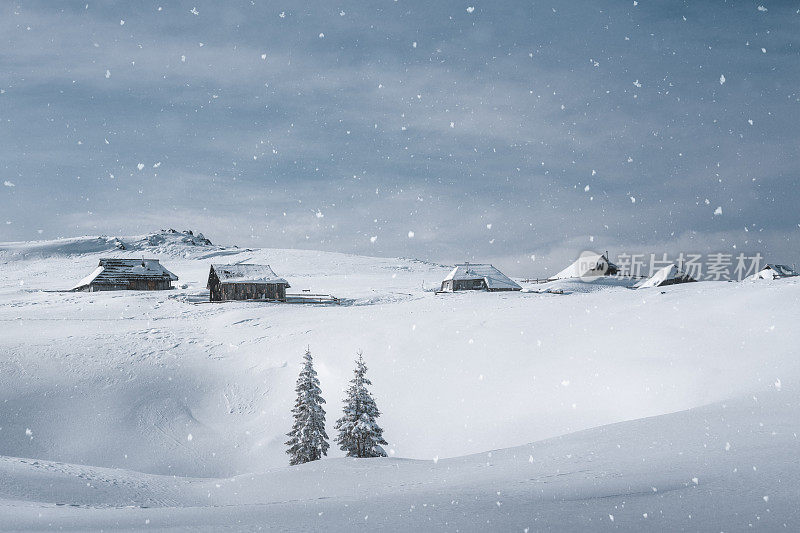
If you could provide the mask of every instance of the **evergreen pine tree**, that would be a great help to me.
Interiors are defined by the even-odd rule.
[[[329,447],[328,438],[325,429],[325,412],[322,406],[325,402],[321,395],[321,390],[316,372],[313,367],[313,361],[309,348],[304,354],[304,364],[297,380],[296,388],[297,398],[293,409],[294,423],[291,431],[286,435],[290,437],[286,444],[288,448],[286,453],[290,455],[290,465],[296,465],[320,459],[326,454]]]
[[[366,387],[372,383],[365,375],[367,368],[363,361],[363,355],[359,350],[354,373],[354,378],[350,381],[351,385],[347,390],[344,402],[343,416],[337,421],[335,427],[338,431],[336,441],[348,457],[385,457],[386,454],[380,444],[387,444],[382,435],[384,430],[377,424],[376,420],[380,415],[374,399]]]

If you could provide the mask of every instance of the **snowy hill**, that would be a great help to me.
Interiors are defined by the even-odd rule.
[[[268,525],[271,529],[297,531],[326,530],[336,531],[437,530],[480,531],[643,531],[647,530],[744,531],[756,526],[765,531],[796,530],[800,514],[795,503],[800,496],[800,464],[797,460],[797,390],[785,396],[778,392],[684,412],[607,426],[528,445],[452,459],[417,461],[398,459],[333,459],[221,479],[180,478],[30,459],[0,458],[0,479],[15,481],[0,485],[5,527],[13,529],[49,529],[54,526],[76,529],[125,528],[187,529],[209,531],[231,528],[249,530]]]
[[[581,529],[598,524],[638,529],[645,513],[662,527],[742,529],[758,515],[776,527],[786,519],[797,528],[797,511],[786,503],[797,496],[798,468],[781,462],[798,454],[796,414],[800,368],[796,355],[800,284],[796,278],[750,283],[695,283],[639,292],[612,285],[583,292],[578,281],[558,281],[566,294],[508,293],[433,294],[449,267],[418,261],[299,250],[244,250],[195,242],[186,234],[158,233],[155,237],[85,238],[45,242],[0,244],[0,456],[0,514],[16,527],[39,529],[50,523],[88,529],[117,523],[140,528],[146,518],[159,527],[191,523],[213,529],[239,516],[249,524],[263,523],[266,509],[274,509],[276,525],[315,527],[316,507],[340,529],[435,524],[460,524],[462,529],[480,529],[469,517],[477,515],[502,529],[559,524]],[[284,446],[298,365],[306,345],[314,354],[332,429],[356,351],[363,349],[388,442],[389,459],[353,463],[336,450],[318,464],[288,469]],[[210,261],[267,263],[297,291],[325,292],[347,299],[350,305],[332,306],[246,303],[202,304]],[[173,291],[82,293],[59,292],[90,272],[101,256],[140,257],[144,251],[181,278]],[[722,520],[708,502],[732,487],[737,495],[725,503],[740,513]],[[105,510],[94,513],[55,505],[62,503]],[[154,509],[117,510],[127,504]],[[695,527],[687,513],[706,520]],[[532,446],[528,443],[567,434]]]
[[[13,260],[51,257],[56,256],[70,256],[106,252],[136,251],[166,255],[184,255],[196,247],[203,247],[207,249],[218,249],[202,233],[194,234],[192,230],[178,231],[170,229],[146,235],[129,237],[88,236],[45,241],[0,243],[0,260]]]

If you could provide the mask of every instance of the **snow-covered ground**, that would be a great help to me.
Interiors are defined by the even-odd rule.
[[[742,530],[750,528],[797,530],[800,492],[799,352],[800,284],[796,278],[735,283],[703,282],[644,290],[566,280],[527,289],[560,288],[566,293],[433,293],[449,267],[425,262],[295,250],[248,250],[207,245],[178,233],[130,238],[84,238],[0,246],[0,529],[201,528],[362,529],[531,530],[641,529]],[[327,404],[330,435],[356,351],[363,350],[389,444],[389,459],[344,460],[337,449],[321,462],[288,468],[284,446],[298,366],[306,346],[311,347]],[[243,303],[206,304],[205,284],[210,262],[266,263],[292,284],[291,292],[329,293],[346,300],[341,306]],[[155,257],[181,278],[173,291],[84,293],[50,292],[69,288],[106,257]]]

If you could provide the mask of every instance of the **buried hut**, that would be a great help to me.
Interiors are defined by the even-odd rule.
[[[70,290],[91,292],[113,290],[166,290],[172,288],[172,282],[178,280],[177,276],[162,266],[158,259],[130,259],[106,258],[99,261],[99,266],[89,275],[83,279]]]
[[[619,272],[619,267],[607,259],[607,254],[601,254],[589,252],[584,252],[576,261],[549,279],[552,280],[577,278],[591,279],[603,276],[616,276]]]
[[[659,269],[652,277],[641,281],[633,286],[638,289],[645,288],[658,287],[684,283],[695,282],[696,280],[690,276],[676,265],[672,264]]]
[[[492,292],[497,291],[518,291],[523,288],[490,264],[472,264],[466,263],[457,265],[443,281],[441,287],[441,292],[450,292],[466,290],[483,290]]]
[[[745,279],[757,280],[760,279],[779,279],[787,277],[792,277],[800,275],[791,267],[787,265],[775,264],[766,264],[761,270]]]
[[[210,269],[207,287],[210,292],[210,301],[243,300],[286,301],[286,289],[291,286],[284,278],[278,277],[268,265],[242,264],[225,265],[221,264],[213,264]]]

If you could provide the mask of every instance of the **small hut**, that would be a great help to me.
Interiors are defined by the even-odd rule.
[[[589,252],[584,252],[575,262],[555,275],[550,280],[578,278],[586,278],[590,279],[602,276],[613,276],[619,273],[619,268],[613,263],[609,261],[605,254],[601,254]]]
[[[792,277],[800,275],[791,267],[787,265],[775,264],[766,264],[761,270],[745,279],[778,279],[788,277]]]
[[[278,277],[268,265],[242,264],[225,265],[221,264],[211,264],[207,286],[210,292],[210,301],[243,300],[286,301],[286,289],[291,286],[285,279]]]
[[[441,287],[441,291],[446,292],[451,292],[465,290],[483,290],[492,292],[497,291],[518,291],[523,288],[490,264],[473,264],[465,263],[457,265],[443,281]]]
[[[91,274],[80,281],[72,290],[89,292],[113,290],[166,290],[172,288],[172,282],[178,280],[177,276],[162,266],[157,259],[130,259],[106,258],[99,261],[99,265]]]
[[[666,286],[676,284],[692,282],[696,282],[696,280],[690,276],[676,265],[672,264],[659,269],[652,277],[641,281],[633,286],[638,289],[645,288]]]

